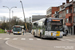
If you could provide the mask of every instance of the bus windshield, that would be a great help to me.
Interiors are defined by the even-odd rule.
[[[51,31],[63,31],[63,26],[61,25],[52,25],[51,29],[53,30]]]
[[[47,22],[46,31],[63,31],[63,27],[62,23],[56,22]]]
[[[21,31],[21,27],[15,27],[14,26],[13,31]]]

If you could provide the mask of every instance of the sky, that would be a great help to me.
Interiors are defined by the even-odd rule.
[[[21,0],[22,2],[23,4],[25,15],[26,18],[31,17],[33,16],[31,15],[46,15],[46,12],[49,7],[55,7],[61,5],[62,5],[63,2],[66,2],[66,0]],[[0,0],[0,17],[6,16],[5,17],[9,18],[9,9],[5,7],[2,6],[6,6],[10,8],[16,6],[18,8],[12,8],[11,11],[11,16],[10,16],[12,19],[12,16],[16,16],[22,19],[23,19],[24,16],[23,15],[22,7],[20,1],[20,0],[4,0]],[[13,10],[13,15],[12,13]],[[70,1],[71,1],[72,0],[70,0]]]

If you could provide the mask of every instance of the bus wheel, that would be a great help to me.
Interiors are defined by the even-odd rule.
[[[43,39],[41,32],[40,34],[40,38]]]
[[[15,33],[12,34],[17,35]]]
[[[57,40],[57,38],[54,38],[54,40]]]

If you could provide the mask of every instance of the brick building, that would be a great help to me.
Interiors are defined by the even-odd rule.
[[[58,10],[59,12],[59,7],[52,7],[48,8],[46,13],[47,15],[47,17],[56,17],[54,15]]]

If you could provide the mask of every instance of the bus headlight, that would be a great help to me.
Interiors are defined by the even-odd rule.
[[[63,36],[63,32],[62,33],[61,31],[60,36]]]

